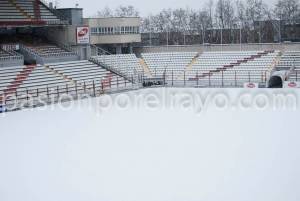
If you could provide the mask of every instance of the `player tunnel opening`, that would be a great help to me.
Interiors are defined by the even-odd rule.
[[[272,76],[269,81],[269,85],[268,83],[269,88],[282,88],[283,86],[283,81],[281,77],[279,76]]]

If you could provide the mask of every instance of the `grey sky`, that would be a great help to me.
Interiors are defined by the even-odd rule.
[[[102,1],[96,0],[69,0],[65,1],[61,0],[57,0],[58,3],[59,1],[59,6],[62,7],[74,7],[76,3],[80,3],[79,4],[80,7],[84,8],[84,16],[87,17],[91,16],[97,13],[97,11],[102,9],[103,7],[107,6],[111,8],[114,8],[120,5],[132,5],[136,7],[140,12],[142,16],[148,15],[148,14],[152,13],[156,13],[163,9],[164,8],[183,8],[188,7],[196,9],[201,7],[204,3],[206,1],[196,0],[150,0],[146,1],[136,0],[128,0],[124,1],[118,0],[100,0]],[[266,2],[270,5],[275,4],[273,3],[277,0],[263,0]]]

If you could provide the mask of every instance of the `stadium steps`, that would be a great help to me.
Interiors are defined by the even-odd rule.
[[[197,54],[192,60],[190,64],[188,64],[185,70],[185,71],[189,71],[192,70],[193,66],[197,61],[200,56],[200,54]]]
[[[143,67],[144,73],[148,76],[152,78],[153,76],[148,66],[143,58],[140,58],[139,61],[142,67]]]
[[[5,96],[10,95],[16,92],[18,87],[26,80],[29,75],[34,69],[37,66],[35,65],[28,65],[23,68],[23,69],[16,77],[4,91]]]
[[[65,79],[64,80],[72,82],[74,84],[76,84],[76,81],[75,81],[71,78],[64,74],[52,68],[48,65],[45,65],[45,68],[49,70],[55,74],[61,77],[63,78],[61,79]]]
[[[23,9],[17,4],[15,0],[9,0],[10,3],[21,13],[22,13],[22,15],[31,20],[33,20],[33,18]]]
[[[284,52],[279,51],[277,55],[272,64],[271,64],[269,68],[269,72],[273,71],[275,68],[276,70],[276,68],[279,64],[281,60],[283,53]]]
[[[34,0],[33,5],[34,3],[34,15],[36,19],[40,20],[41,18],[41,11],[39,3],[39,0]]]
[[[184,71],[185,72],[187,72],[192,71],[194,64],[197,63],[198,59],[201,55],[199,52],[186,67]],[[185,75],[181,75],[176,78],[180,80],[184,79]]]
[[[101,82],[102,90],[105,90],[107,88],[111,88],[111,85],[114,75],[112,72],[108,72],[105,76],[103,80]]]

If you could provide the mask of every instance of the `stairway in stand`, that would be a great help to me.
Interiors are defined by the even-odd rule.
[[[36,21],[40,21],[41,19],[41,14],[39,0],[34,0],[33,2],[34,14]]]
[[[4,91],[5,97],[9,95],[14,94],[17,90],[18,87],[26,80],[29,75],[34,69],[37,66],[35,65],[28,65],[23,68],[23,69],[10,84]]]
[[[152,79],[153,75],[152,76],[151,72],[148,66],[143,58],[140,58],[139,61],[143,69],[144,75],[148,76],[146,77],[151,77]]]
[[[31,20],[32,20],[32,18],[24,9],[19,6],[15,0],[9,0],[10,3],[21,13],[22,13],[22,15]]]
[[[113,73],[111,72],[109,72],[101,82],[101,84],[102,90],[111,88],[113,77]]]

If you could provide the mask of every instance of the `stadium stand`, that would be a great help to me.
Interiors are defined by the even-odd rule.
[[[129,85],[130,81],[125,79],[125,78],[118,75],[96,64],[86,60],[81,60],[83,61],[77,61],[65,62],[46,64],[46,67],[60,74],[66,78],[73,81],[77,83],[81,83],[90,84],[94,81],[97,87],[112,88],[116,88],[125,87],[128,83]]]
[[[13,26],[36,25],[54,25],[67,24],[67,21],[61,20],[46,4],[41,1],[37,0],[0,0],[0,26]]]
[[[70,61],[79,60],[79,56],[75,53],[55,45],[46,44],[40,45],[42,44],[38,45],[21,45],[21,51],[22,53],[25,57],[25,59],[29,59],[36,60],[37,63],[42,64],[55,62],[59,62]]]
[[[30,73],[31,73],[35,66],[17,66],[13,67],[1,67],[0,70],[0,104],[2,104],[4,99],[6,100],[8,99],[4,98],[12,95],[15,94],[17,90],[27,78]]]
[[[280,62],[278,66],[277,67],[278,70],[290,70],[289,81],[300,81],[300,51],[288,51],[283,54]]]
[[[239,85],[239,86],[245,82],[264,82],[266,79],[266,73],[269,72],[271,67],[274,60],[278,54],[278,52],[270,51],[246,51],[244,52],[206,52],[201,55],[198,59],[196,63],[192,67],[192,69],[186,72],[186,78],[190,80],[200,80],[202,84],[207,85],[218,86],[222,86],[226,85],[231,86]]]
[[[17,91],[19,91],[30,90],[28,91],[39,89],[45,89],[48,87],[55,87],[68,84],[71,85],[72,83],[71,81],[64,79],[60,76],[54,73],[48,69],[41,65],[37,65],[22,83],[18,88]]]
[[[196,52],[170,52],[166,53],[143,53],[141,54],[146,64],[149,68],[151,73],[154,77],[162,77],[164,73],[172,72],[172,71],[177,74],[173,77],[177,77],[181,75],[193,60],[199,54]]]
[[[25,66],[16,66],[14,67],[1,67],[0,70],[0,91],[2,92],[1,94],[5,92],[5,90],[8,90],[9,86],[12,85],[15,80],[17,80],[17,76],[19,75],[22,76],[24,74],[25,70]],[[13,92],[15,91],[10,90]],[[23,74],[22,72],[23,70]]]
[[[34,94],[35,98],[44,97],[47,97],[53,90],[58,97],[60,95],[56,93],[75,94],[75,88],[77,96],[77,90],[84,92],[93,88],[97,90],[103,91],[126,88],[128,86],[132,86],[132,82],[124,78],[89,61],[85,60],[83,61],[78,61],[55,63],[44,65],[33,65],[9,67],[0,68],[0,103],[3,104],[5,97],[5,101],[11,101],[10,96],[14,96],[18,95],[18,97],[26,96]]]
[[[16,52],[12,50],[5,50],[0,48],[0,67],[5,67],[16,66],[23,65],[24,61],[24,57]]]
[[[106,66],[111,69],[114,69],[122,74],[128,76],[126,77],[130,77],[133,75],[137,73],[140,74],[143,72],[143,69],[137,57],[133,54],[118,54],[116,55],[102,55],[94,57],[93,58],[103,65]]]

